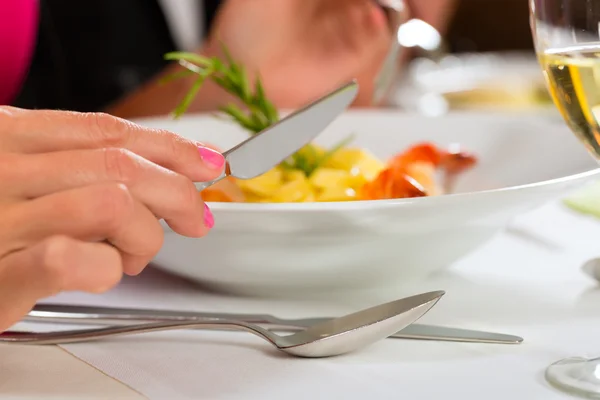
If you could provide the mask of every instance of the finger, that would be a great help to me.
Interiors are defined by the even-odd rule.
[[[325,38],[329,41],[332,48],[347,51],[360,52],[364,61],[368,62],[368,55],[373,47],[375,39],[387,31],[389,32],[385,20],[385,16],[380,8],[372,0],[338,0],[322,4],[328,9],[322,12],[324,23]]]
[[[139,201],[135,200],[124,184],[108,183],[83,187],[56,193],[25,202],[17,203],[6,213],[5,222],[9,228],[0,233],[1,254],[28,247],[51,236],[64,235],[91,242],[107,241],[112,244],[120,251],[125,273],[132,275],[139,273],[161,248],[163,241],[163,230],[155,216],[144,206]]]
[[[389,29],[385,13],[381,7],[375,2],[371,0],[355,0],[348,3],[347,14],[347,18],[351,25],[356,27],[355,31],[358,40],[362,42],[369,42],[370,36],[374,36],[390,30]]]
[[[386,51],[390,48],[391,44],[392,36],[391,28],[388,24],[387,17],[383,9],[371,0],[355,0],[353,4],[348,8],[350,24],[357,27],[355,30],[356,47],[364,51],[370,61],[374,55],[380,52],[382,48]]]
[[[116,249],[107,244],[82,242],[65,236],[53,236],[20,251],[12,253],[0,260],[0,332],[16,322],[34,306],[37,300],[65,291],[81,291],[95,293],[100,293],[108,290],[116,285],[122,277],[122,267],[120,255]]]
[[[177,233],[190,237],[200,237],[207,231],[203,225],[204,204],[193,182],[184,176],[153,163],[127,150],[114,148],[104,149],[56,152],[28,155],[11,155],[4,171],[0,167],[0,179],[8,194],[20,199],[31,199],[57,192],[95,184],[112,182],[125,184],[134,197],[148,207],[154,215],[165,220]]]
[[[0,106],[0,149],[5,152],[30,153],[38,153],[82,149],[94,149],[110,147],[127,149],[157,164],[186,176],[193,181],[205,182],[214,179],[223,171],[225,160],[220,153],[168,131],[143,127],[125,120],[101,113],[82,113],[48,110],[27,110],[4,106]]]
[[[367,17],[365,21],[368,27],[372,27],[376,32],[379,30],[389,30],[389,25],[388,18],[384,9],[384,8],[376,4],[374,4],[369,0],[366,5],[368,8]]]

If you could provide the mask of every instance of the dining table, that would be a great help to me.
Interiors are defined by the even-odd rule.
[[[573,356],[600,357],[600,290],[596,281],[581,269],[586,262],[600,255],[600,218],[570,209],[561,197],[520,215],[480,248],[422,281],[408,283],[394,282],[385,287],[367,287],[350,291],[307,292],[283,297],[242,297],[216,291],[208,285],[170,275],[151,265],[137,277],[124,277],[119,285],[105,294],[63,293],[41,302],[52,303],[239,313],[265,313],[291,318],[340,315],[387,301],[430,290],[444,290],[447,294],[418,323],[513,334],[525,338],[521,344],[490,344],[398,339],[386,339],[359,351],[336,357],[315,359],[296,358],[279,352],[256,337],[243,332],[187,330],[151,333],[55,346],[0,344],[0,399],[208,399],[212,400],[253,399],[422,399],[449,398],[467,400],[543,399],[548,400],[573,398],[548,384],[544,377],[545,367],[560,359]],[[11,329],[43,331],[78,328],[73,325],[22,321]]]

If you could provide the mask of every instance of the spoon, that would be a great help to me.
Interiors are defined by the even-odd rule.
[[[259,326],[241,321],[209,318],[192,322],[158,323],[78,330],[47,332],[5,332],[0,334],[0,343],[35,344],[61,344],[88,341],[113,336],[170,330],[196,328],[221,328],[226,327],[250,332],[264,339],[283,352],[296,356],[317,358],[344,354],[365,347],[385,338],[413,323],[430,310],[445,293],[444,291],[435,291],[417,295],[383,304],[351,314],[316,324],[304,330],[288,336],[281,336]]]

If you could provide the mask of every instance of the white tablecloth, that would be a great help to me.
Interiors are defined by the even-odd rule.
[[[195,285],[157,271],[148,270],[139,277],[126,279],[117,289],[101,297],[74,293],[64,294],[48,301],[123,306],[154,307],[208,311],[267,312],[287,317],[338,315],[422,291],[442,289],[448,293],[420,322],[516,334],[526,338],[522,345],[467,344],[400,340],[386,340],[360,352],[329,359],[299,359],[287,357],[252,335],[232,332],[168,332],[63,346],[67,351],[151,399],[348,399],[431,399],[435,398],[503,400],[508,399],[547,400],[570,398],[548,386],[543,377],[545,366],[561,358],[575,355],[600,356],[600,293],[595,282],[581,272],[581,265],[590,258],[600,255],[600,222],[592,218],[574,214],[556,202],[519,218],[508,229],[478,251],[427,282],[393,292],[374,291],[326,301],[317,299],[287,300],[240,299],[202,291]],[[39,328],[38,324],[21,324],[19,328]]]

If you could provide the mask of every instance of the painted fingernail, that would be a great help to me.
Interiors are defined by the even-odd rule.
[[[225,160],[223,156],[218,152],[209,148],[205,147],[198,147],[198,150],[202,159],[207,165],[210,168],[217,170],[221,170],[225,164]]]
[[[209,207],[205,204],[204,205],[204,225],[209,229],[213,228],[214,224],[214,217]]]

